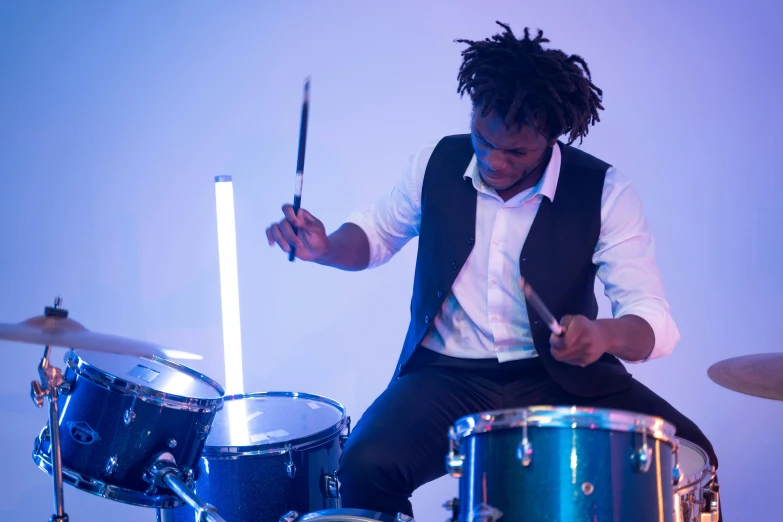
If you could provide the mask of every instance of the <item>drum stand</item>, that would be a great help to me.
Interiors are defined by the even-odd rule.
[[[70,386],[69,382],[64,381],[62,371],[58,368],[50,365],[51,346],[46,345],[38,369],[40,381],[31,381],[31,397],[33,401],[39,408],[43,407],[45,396],[49,401],[49,426],[51,437],[51,456],[54,499],[54,513],[48,521],[52,522],[68,522],[69,518],[64,509],[64,502],[59,422],[59,413],[58,398],[61,392],[66,394]],[[60,308],[61,300],[59,296],[55,299],[54,307],[45,307],[45,316],[67,318],[68,311]]]
[[[198,522],[226,522],[218,513],[215,507],[202,501],[180,478],[181,474],[172,455],[166,452],[158,455],[153,464],[145,474],[145,479],[160,487],[167,487],[196,512]],[[168,510],[157,509],[157,522],[166,522],[171,519]]]

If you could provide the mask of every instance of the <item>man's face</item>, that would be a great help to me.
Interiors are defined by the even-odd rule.
[[[515,126],[507,127],[502,117],[492,111],[482,117],[480,108],[475,108],[472,119],[471,130],[472,141],[481,177],[488,186],[499,192],[508,189],[531,174],[542,162],[547,148],[553,146],[557,139],[549,140],[532,126],[522,125],[519,129]]]

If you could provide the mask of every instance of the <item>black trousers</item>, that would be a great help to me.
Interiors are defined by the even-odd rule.
[[[399,377],[374,402],[365,413],[348,439],[342,454],[339,473],[343,507],[412,515],[412,507],[409,499],[416,488],[445,474],[445,457],[448,451],[447,433],[450,426],[461,416],[491,410],[542,405],[588,406],[627,410],[661,417],[675,425],[677,435],[698,445],[708,453],[712,463],[717,466],[717,458],[709,441],[695,424],[642,384],[634,380],[630,389],[617,394],[587,399],[566,392],[550,378],[538,358],[501,363],[493,359],[474,360],[453,358],[419,347]]]

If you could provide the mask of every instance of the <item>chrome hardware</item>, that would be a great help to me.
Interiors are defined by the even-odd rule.
[[[177,443],[176,439],[172,438],[171,437],[168,441],[168,446],[173,449],[177,447]]]
[[[110,476],[114,474],[118,466],[118,456],[114,455],[109,458],[105,466],[105,472],[106,476]]]
[[[341,434],[339,437],[340,448],[343,449],[345,444],[347,441],[350,435],[351,431],[351,418],[349,415],[347,418],[346,428],[345,426],[346,433],[345,434]]]
[[[465,457],[457,452],[459,450],[458,443],[456,440],[456,435],[453,427],[450,427],[449,432],[449,452],[446,458],[446,469],[450,476],[454,478],[461,478],[463,471]]]
[[[43,389],[41,385],[38,381],[32,381],[30,395],[33,401],[38,408],[42,408],[44,404],[44,400],[46,393]]]
[[[517,459],[521,461],[522,466],[526,467],[530,465],[532,461],[533,451],[532,446],[529,442],[527,428],[528,428],[527,417],[525,413],[522,427],[523,429],[523,435],[522,440],[516,451]]]
[[[288,456],[288,460],[286,463],[286,472],[289,478],[294,478],[296,474],[297,469],[293,461],[293,457],[292,455],[293,451],[291,446],[287,444],[286,449]]]
[[[339,490],[340,484],[338,479],[335,473],[328,473],[322,475],[321,480],[321,487],[322,495],[327,499],[338,499],[340,495],[339,494]]]
[[[457,522],[459,518],[459,498],[453,498],[453,499],[446,501],[443,505],[444,508],[452,512],[452,516],[446,522]]]
[[[188,487],[193,487],[193,481],[194,473],[192,469],[185,466],[182,470],[182,478]]]
[[[69,394],[71,390],[72,384],[70,381],[64,381],[60,384],[59,389],[59,393],[62,395],[67,395]]]
[[[673,478],[673,486],[677,486],[682,478],[682,473],[679,464],[679,444],[674,444],[674,455]]]
[[[197,430],[197,435],[201,440],[205,440],[207,438],[211,428],[210,424],[206,424]]]
[[[124,424],[128,426],[135,420],[136,414],[134,410],[137,397],[135,395],[129,408],[125,411],[123,416]]]
[[[395,518],[395,522],[415,522],[413,518],[409,516],[402,513],[398,513]]]
[[[635,451],[632,455],[632,460],[637,471],[645,473],[650,469],[652,458],[652,451],[648,444],[647,438],[648,434],[644,421],[641,421],[642,428],[642,447]]]
[[[298,518],[299,517],[299,513],[295,511],[289,511],[289,512],[285,514],[280,518],[278,522],[292,522]]]

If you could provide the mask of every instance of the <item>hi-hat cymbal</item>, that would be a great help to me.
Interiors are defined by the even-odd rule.
[[[81,350],[144,356],[156,356],[171,359],[185,359],[196,360],[203,359],[200,355],[164,347],[154,344],[130,339],[112,335],[93,332],[87,329],[80,323],[69,318],[48,316],[43,315],[31,318],[17,324],[0,323],[0,340],[30,344],[56,346]]]
[[[783,353],[767,353],[742,356],[724,360],[714,364],[708,369],[708,376],[715,382],[723,387],[749,395],[783,401]]]

